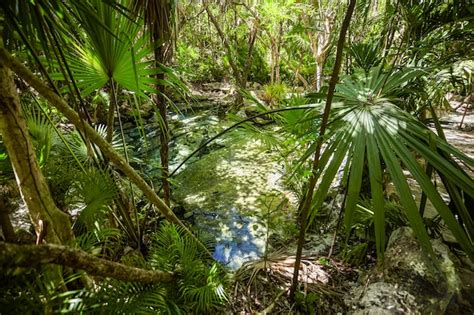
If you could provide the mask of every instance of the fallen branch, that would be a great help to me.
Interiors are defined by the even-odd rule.
[[[161,283],[173,281],[173,274],[168,272],[147,270],[128,266],[91,255],[82,250],[60,245],[19,245],[10,243],[0,242],[0,270],[9,267],[34,267],[47,264],[53,264],[65,266],[86,271],[89,275],[114,278],[119,280],[144,283]]]

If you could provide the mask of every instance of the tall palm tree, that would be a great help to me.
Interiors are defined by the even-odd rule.
[[[133,12],[138,15],[143,14],[146,27],[150,35],[150,39],[154,48],[155,67],[159,68],[163,64],[170,60],[172,49],[172,45],[171,41],[174,31],[176,4],[174,0],[137,0],[133,6]],[[167,119],[167,106],[164,94],[164,85],[157,83],[156,90],[160,92],[155,94],[155,102],[159,110],[161,126],[160,141],[161,176],[163,189],[163,195],[165,203],[169,206],[171,193],[170,185],[168,180],[169,174],[169,131]],[[164,73],[157,73],[156,78],[159,82],[163,82],[165,78]]]

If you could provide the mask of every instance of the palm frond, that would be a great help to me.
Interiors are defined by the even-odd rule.
[[[33,107],[29,107],[23,106],[24,108],[25,117],[28,129],[34,143],[37,154],[37,157],[40,164],[42,166],[46,163],[49,157],[53,144],[55,133],[53,127],[46,117],[38,110]]]
[[[61,143],[58,144],[58,148],[63,155],[63,161],[65,162],[76,163],[76,159],[83,165],[88,166],[92,165],[95,158],[100,161],[103,160],[103,156],[97,147],[93,144],[91,144],[93,149],[89,151],[87,146],[83,139],[77,131],[73,131],[67,134],[66,134],[65,138],[68,143],[69,149],[65,144]],[[124,149],[121,141],[118,134],[114,133],[112,139],[111,143],[114,149],[124,155]],[[102,125],[96,125],[95,128],[100,135],[105,138],[106,136],[106,126]],[[128,147],[129,150],[133,149],[133,145]],[[71,155],[70,150],[74,153],[74,156]]]
[[[84,204],[85,206],[81,211],[76,224],[84,224],[90,229],[92,229],[94,221],[97,220],[104,215],[107,208],[117,195],[117,188],[109,173],[95,168],[90,168],[84,173],[79,173],[77,177],[77,193],[80,199],[80,203]]]
[[[222,281],[222,276],[218,267],[214,263],[210,266],[204,258],[198,245],[194,239],[183,233],[182,228],[165,222],[155,235],[155,243],[151,252],[152,254],[150,261],[151,265],[162,270],[179,270],[180,278],[177,284],[179,292],[177,298],[189,310],[193,310],[199,313],[205,313],[218,306],[227,299]]]
[[[78,87],[81,91],[82,96],[86,96],[95,91],[105,86],[110,80],[114,80],[119,86],[145,97],[145,92],[156,92],[155,85],[159,83],[152,75],[163,70],[151,67],[153,63],[143,59],[153,52],[153,48],[148,42],[146,35],[139,36],[140,30],[140,24],[123,14],[118,13],[112,6],[105,2],[96,0],[91,2],[94,8],[94,14],[83,10],[76,10],[85,34],[80,42],[71,45],[66,58]],[[63,73],[55,73],[52,77],[58,80],[65,80]]]
[[[108,314],[112,313],[129,314],[139,314],[162,313],[175,314],[178,309],[167,297],[165,288],[161,286],[146,285],[135,283],[130,283],[114,280],[107,280],[97,285],[96,290],[88,290],[84,289],[80,290],[70,291],[58,294],[58,298],[62,301],[62,306],[57,310],[62,313],[70,313],[74,314],[81,313]]]
[[[379,48],[377,43],[358,43],[352,44],[349,48],[349,53],[354,59],[356,65],[361,68],[365,70],[365,72],[369,72],[371,68],[378,66],[382,61],[381,53],[379,52]]]
[[[389,177],[397,191],[406,216],[418,239],[427,252],[432,252],[428,236],[407,179],[405,168],[423,190],[438,212],[444,222],[470,257],[474,257],[473,247],[469,237],[473,236],[474,231],[469,229],[471,222],[463,229],[441,197],[438,191],[417,160],[416,155],[421,156],[440,174],[451,181],[459,189],[474,197],[474,181],[460,167],[444,156],[452,157],[460,160],[470,167],[474,166],[474,160],[453,147],[440,138],[410,115],[394,104],[397,93],[406,83],[418,75],[419,71],[401,70],[390,75],[382,72],[380,68],[374,68],[365,76],[359,76],[355,79],[347,78],[337,87],[337,98],[343,103],[333,109],[332,116],[332,124],[328,137],[333,141],[333,145],[328,145],[321,158],[320,177],[320,187],[315,195],[314,211],[321,206],[338,169],[342,167],[342,160],[347,159],[346,167],[349,171],[349,189],[345,207],[345,221],[348,232],[352,223],[356,206],[359,201],[363,168],[367,167],[370,183],[378,257],[382,258],[385,242],[384,177]],[[429,139],[433,139],[431,146],[435,146],[434,151],[430,146]],[[315,219],[315,211],[311,216],[311,221]]]
[[[114,244],[117,244],[121,236],[120,230],[113,228],[103,228],[98,222],[94,222],[94,228],[91,230],[76,237],[76,246],[85,251],[94,254],[98,255],[104,249],[110,251]]]

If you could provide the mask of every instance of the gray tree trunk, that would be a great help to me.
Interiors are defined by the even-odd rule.
[[[19,98],[13,78],[12,72],[5,66],[3,58],[0,58],[0,129],[15,175],[16,181],[20,191],[21,197],[27,206],[31,220],[35,228],[37,235],[42,235],[48,243],[65,244],[72,240],[73,236],[70,219],[68,215],[57,208],[51,196],[48,186],[39,166],[25,120],[22,114],[20,102]]]
[[[331,78],[329,85],[325,106],[320,127],[319,136],[315,141],[316,145],[312,166],[312,172],[308,184],[306,193],[304,197],[300,215],[300,231],[298,239],[296,255],[292,282],[289,295],[291,299],[293,299],[298,285],[298,277],[301,259],[302,251],[304,243],[309,211],[312,203],[313,195],[317,180],[317,172],[320,159],[321,150],[325,133],[329,119],[332,102],[334,96],[335,88],[339,78],[339,74],[342,62],[342,56],[345,39],[355,7],[356,0],[350,0],[341,28],[337,45],[335,61]]]

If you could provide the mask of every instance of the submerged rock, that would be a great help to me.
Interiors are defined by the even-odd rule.
[[[196,226],[210,235],[216,242],[214,257],[219,261],[233,269],[239,268],[242,263],[259,258],[264,254],[267,238],[267,225],[271,225],[271,232],[285,230],[287,226],[295,222],[290,218],[294,213],[294,207],[288,200],[290,195],[281,186],[282,169],[277,162],[278,156],[276,152],[266,151],[265,146],[257,141],[250,140],[235,143],[231,146],[212,151],[198,160],[189,164],[176,178],[176,188],[173,193],[176,201],[183,204],[187,211],[191,212]]]

